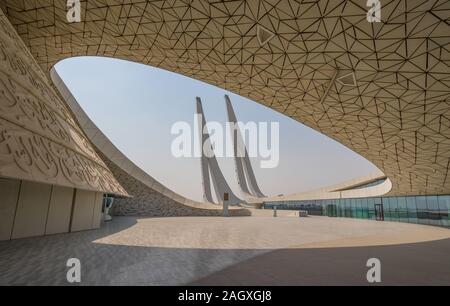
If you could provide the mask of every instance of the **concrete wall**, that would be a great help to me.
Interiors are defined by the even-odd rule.
[[[101,226],[102,214],[103,194],[99,193],[96,193],[96,196],[94,204],[94,209],[92,223],[92,228],[97,229],[95,228],[99,228]]]
[[[77,190],[75,196],[73,212],[72,216],[71,231],[78,231],[87,230],[92,228],[95,204],[95,200],[96,196],[95,193],[83,190]]]
[[[99,228],[101,223],[101,214],[103,195],[102,193],[27,181],[23,181],[11,179],[0,178],[0,240],[6,240],[71,232],[94,229]]]
[[[12,239],[36,236],[41,236],[45,234],[46,223],[51,195],[51,185],[46,185],[38,183],[26,181],[22,181],[15,217],[12,235]]]
[[[64,233],[69,232],[74,194],[74,189],[56,186],[53,186],[47,222],[46,235],[53,234]]]
[[[67,187],[126,196],[127,194],[115,179],[113,175],[99,157],[81,129],[77,124],[70,111],[52,87],[48,79],[3,13],[0,8],[0,153],[0,175],[5,177]],[[38,207],[28,205],[27,194],[20,204],[19,214],[27,215]],[[27,234],[27,226],[33,226],[37,228],[30,228],[33,232],[38,228],[42,231],[42,224],[21,224],[22,228],[18,229],[17,235]],[[48,202],[48,191],[41,190],[38,201]],[[77,163],[61,162],[61,155],[70,160],[77,160]],[[33,188],[33,185],[28,185],[24,188]]]
[[[0,204],[0,240],[9,240],[11,237],[14,220],[20,187],[21,182],[17,180],[0,179],[0,193],[1,197]]]

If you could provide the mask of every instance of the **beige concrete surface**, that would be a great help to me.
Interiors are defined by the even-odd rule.
[[[450,264],[448,257],[450,250],[450,239],[417,243],[396,245],[360,247],[342,247],[309,249],[305,248],[299,249],[294,248],[274,250],[251,258],[235,264],[188,284],[198,286],[212,286],[221,285],[248,286],[285,285],[289,286],[318,285],[322,286],[334,285],[357,286],[390,285],[394,286],[403,285],[423,286],[450,285]],[[368,284],[366,276],[369,269],[366,265],[369,258],[378,258],[381,263],[381,284]]]
[[[4,179],[0,179],[0,192],[1,196],[0,207],[0,241],[5,240],[9,240],[11,237],[14,220],[19,193],[20,187],[20,181]]]
[[[22,181],[15,217],[12,236],[12,239],[16,239],[20,238],[38,236],[45,234],[46,223],[51,194],[52,186],[33,182]]]
[[[128,217],[118,217],[98,230],[0,242],[0,285],[68,285],[66,278],[66,263],[69,258],[79,258],[82,265],[82,285],[299,285],[366,285],[367,260],[373,257],[380,258],[383,267],[382,276],[383,284],[450,284],[450,230],[428,226],[349,219],[339,219],[323,217],[298,218],[282,217],[278,218],[258,217],[224,218],[219,217],[157,218],[139,219]]]
[[[94,210],[93,215],[91,228],[93,229],[97,229],[101,226],[102,214],[103,198],[103,194],[101,193],[96,193],[95,195]]]
[[[74,188],[45,184],[34,182],[9,179],[0,179],[0,241],[23,238],[72,232],[85,230],[96,229],[100,227],[102,215],[103,194],[96,192],[84,190],[74,190]]]
[[[274,213],[273,209],[248,209],[251,211],[251,215],[255,217],[273,217]],[[281,209],[277,210],[277,216],[280,217],[292,217],[299,218],[299,211],[297,210],[284,210],[286,209],[280,210]]]
[[[2,10],[0,10],[0,70],[0,129],[2,136],[0,140],[0,176],[9,178],[109,193],[126,196],[127,194],[115,179],[113,175],[99,157],[78,125],[64,102],[59,97],[30,52],[4,14]]]
[[[423,242],[444,239],[450,239],[450,230],[443,228],[412,224],[353,219],[321,217],[298,218],[292,217],[277,217],[204,218],[188,217],[181,218],[159,218],[137,219],[137,224],[118,233],[94,241],[95,243],[130,246],[176,248],[215,249],[270,249],[328,247],[369,246],[401,244]]]
[[[70,220],[71,216],[74,190],[73,188],[62,187],[58,186],[52,186],[52,193],[47,220],[46,233],[45,231],[45,235],[61,233],[65,233],[69,232]]]
[[[376,171],[365,176],[352,179],[329,186],[303,192],[292,194],[274,196],[264,199],[265,202],[280,201],[293,201],[325,199],[356,198],[378,197],[387,194],[392,188],[392,182],[379,170]],[[359,186],[373,182],[384,179],[384,182],[381,183],[374,186],[352,189],[352,187]]]
[[[94,208],[96,208],[95,202],[96,198],[96,193],[88,191],[82,190],[76,190],[73,212],[71,224],[71,232],[93,229]]]

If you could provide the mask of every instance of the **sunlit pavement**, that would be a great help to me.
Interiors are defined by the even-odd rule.
[[[257,217],[225,218],[204,217],[139,219],[127,217],[117,217],[99,230],[19,240],[0,243],[0,285],[68,285],[66,263],[69,258],[78,258],[81,262],[81,285],[366,285],[367,261],[370,257],[381,259],[382,284],[391,285],[450,285],[450,230],[436,227],[398,223],[319,217],[302,218],[261,216]]]

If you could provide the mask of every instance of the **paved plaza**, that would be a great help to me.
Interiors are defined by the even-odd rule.
[[[382,261],[382,284],[450,284],[450,229],[427,226],[388,222],[320,217],[299,218],[284,216],[275,218],[262,215],[255,217],[223,218],[217,217],[142,218],[118,217],[98,230],[18,240],[0,243],[0,285],[68,285],[66,278],[66,263],[69,258],[81,259],[82,271],[82,285],[340,285],[366,285],[367,259],[374,257]]]

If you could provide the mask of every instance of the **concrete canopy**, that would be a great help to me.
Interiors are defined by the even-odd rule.
[[[105,56],[131,60],[183,74],[224,88],[268,106],[325,134],[365,157],[381,169],[393,183],[391,194],[435,194],[450,193],[450,69],[450,2],[446,0],[382,0],[382,23],[369,23],[366,19],[368,9],[362,0],[339,0],[295,1],[291,0],[213,1],[194,0],[190,1],[100,0],[81,1],[82,14],[80,23],[69,24],[66,19],[66,1],[32,0],[2,0],[0,6],[42,68],[47,72],[60,60],[75,56]],[[272,35],[257,36],[261,29]]]

